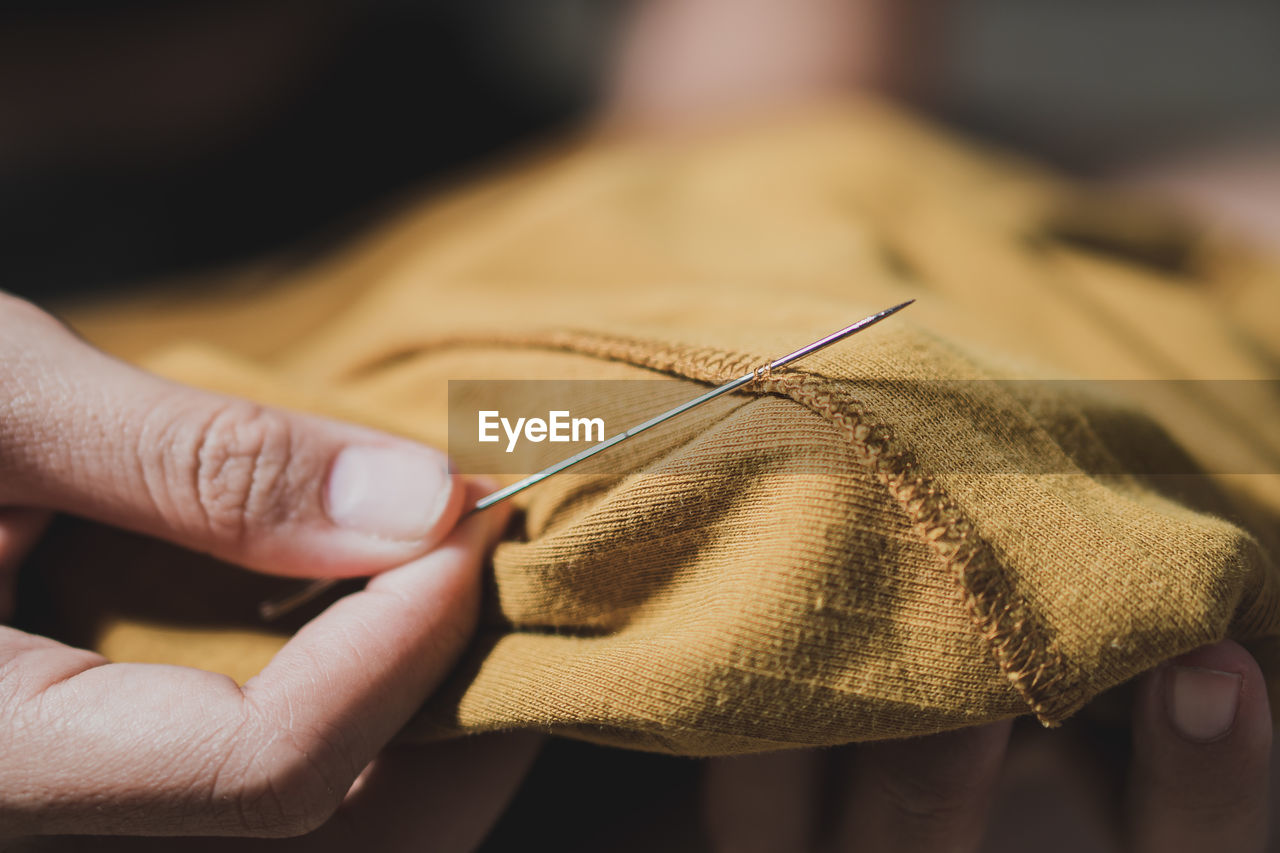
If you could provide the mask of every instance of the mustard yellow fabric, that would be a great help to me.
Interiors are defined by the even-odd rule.
[[[528,727],[628,747],[701,756],[922,734],[1031,712],[1050,724],[1161,660],[1225,636],[1247,641],[1274,675],[1272,640],[1280,630],[1276,540],[1280,485],[1278,470],[1280,398],[1261,384],[1249,399],[1210,400],[1170,391],[1145,415],[1124,403],[1063,395],[1059,385],[913,382],[948,378],[1273,379],[1280,360],[1280,274],[1262,258],[1186,227],[1137,202],[1095,194],[1007,154],[990,152],[872,101],[848,101],[687,136],[640,140],[587,137],[404,210],[350,245],[298,269],[285,264],[68,312],[73,323],[96,344],[184,382],[362,422],[445,446],[447,379],[680,377],[694,390],[737,375],[874,310],[914,297],[920,302],[899,316],[786,372],[716,411],[673,423],[645,446],[619,448],[630,474],[558,478],[520,496],[518,522],[493,558],[491,602],[472,652],[405,734],[411,738]],[[61,560],[52,570],[56,613],[66,629],[114,659],[184,663],[248,678],[284,640],[279,629],[254,623],[253,605],[280,585],[224,567],[184,568],[167,552],[120,561],[107,577],[93,559]],[[1218,475],[1195,478],[1143,477],[1184,453]]]

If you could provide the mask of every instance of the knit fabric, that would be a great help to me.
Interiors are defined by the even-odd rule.
[[[519,496],[517,522],[493,558],[489,605],[470,654],[404,734],[423,739],[526,727],[628,747],[702,756],[923,734],[1029,713],[1052,725],[1102,692],[1175,655],[1228,636],[1249,643],[1273,676],[1280,621],[1275,532],[1280,531],[1280,393],[1258,381],[1228,399],[1205,399],[1206,383],[1160,385],[1144,405],[1071,394],[1054,381],[1002,384],[986,379],[1273,380],[1280,360],[1280,274],[1263,260],[1127,200],[1093,194],[1025,162],[954,139],[876,103],[857,100],[689,137],[651,141],[584,139],[396,216],[357,243],[299,271],[270,269],[70,312],[71,321],[96,344],[184,382],[373,425],[443,447],[448,439],[448,379],[680,378],[695,394],[873,311],[915,296],[919,304],[871,330],[775,374],[715,412],[671,422],[641,447],[619,446],[619,474],[561,475]],[[184,663],[248,679],[283,641],[280,629],[253,621],[265,581],[226,567],[182,574],[169,557],[131,560],[104,583],[101,566],[68,559],[51,567],[55,622],[115,660]],[[1204,476],[1165,476],[1190,465]]]

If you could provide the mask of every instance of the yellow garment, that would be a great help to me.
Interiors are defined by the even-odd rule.
[[[1080,190],[1033,166],[959,142],[875,103],[851,102],[687,138],[643,141],[587,140],[401,214],[352,246],[301,271],[267,271],[71,312],[72,322],[94,343],[188,383],[361,422],[445,446],[447,379],[682,377],[693,390],[737,375],[874,310],[917,296],[919,304],[875,329],[811,358],[715,413],[671,423],[652,444],[615,451],[638,466],[630,475],[556,478],[520,496],[519,530],[494,554],[492,603],[472,652],[406,733],[413,738],[530,727],[612,744],[687,754],[727,753],[927,733],[1032,712],[1048,723],[1166,658],[1227,636],[1250,642],[1274,675],[1268,638],[1280,633],[1276,540],[1280,479],[1274,474],[1144,479],[1185,452],[1212,471],[1276,471],[1280,397],[1258,384],[1248,405],[1164,393],[1155,416],[1180,449],[1125,406],[1063,394],[1059,385],[938,384],[933,379],[1269,379],[1280,357],[1277,271],[1238,250],[1225,250],[1136,205]],[[103,579],[102,566],[65,561],[54,569],[55,609],[69,632],[115,659],[192,664],[247,679],[283,640],[252,621],[253,605],[281,586],[228,568],[191,573],[140,558]]]

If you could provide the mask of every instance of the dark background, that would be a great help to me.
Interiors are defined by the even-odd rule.
[[[93,157],[95,139],[75,139],[80,155],[39,151],[6,155],[6,136],[17,139],[28,114],[6,98],[5,67],[0,55],[0,288],[42,300],[241,261],[268,251],[322,249],[411,191],[461,178],[510,149],[534,144],[590,114],[626,7],[626,0],[383,0],[353,5],[334,22],[297,80],[255,114],[189,157]],[[1239,137],[1280,140],[1280,5],[1271,0],[957,0],[945,7],[940,83],[929,108],[957,126],[1086,174],[1143,162],[1183,149]],[[201,5],[203,0],[115,2],[0,2],[0,39],[23,44],[31,24],[82,34]],[[71,86],[95,84],[92,58],[71,65]],[[218,48],[229,64],[241,60],[225,43]],[[79,48],[51,43],[74,60]]]

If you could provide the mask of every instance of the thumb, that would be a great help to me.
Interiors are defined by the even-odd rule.
[[[155,377],[102,354],[30,304],[0,293],[0,482],[0,506],[36,507],[69,512],[162,538],[250,568],[288,575],[349,576],[374,573],[417,557],[443,538],[460,516],[463,491],[443,454],[409,441],[340,422],[288,412],[190,388]]]

